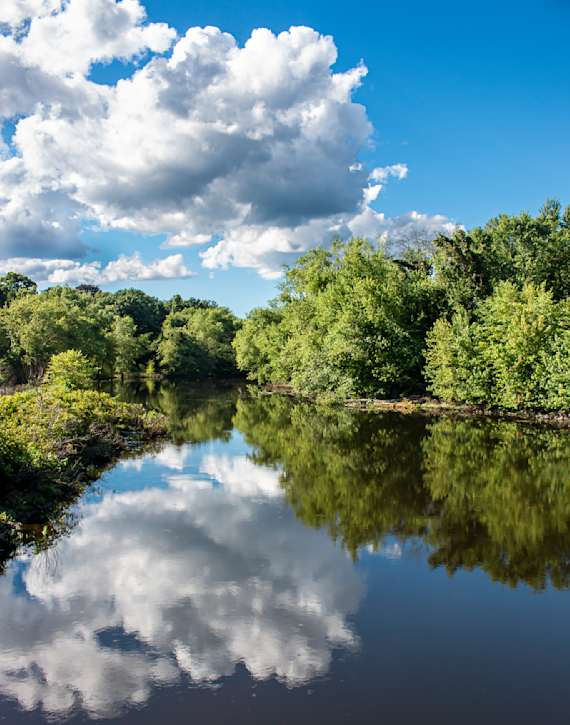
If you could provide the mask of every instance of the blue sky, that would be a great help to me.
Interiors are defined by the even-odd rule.
[[[45,68],[20,39],[17,60],[26,73],[37,73],[36,84],[49,90],[35,98],[52,110],[50,118],[22,100],[18,82],[7,83],[2,98],[17,99],[4,114],[4,138],[21,140],[4,152],[4,166],[14,156],[29,160],[22,204],[37,205],[37,224],[33,214],[6,215],[5,231],[0,224],[0,248],[3,259],[53,260],[43,270],[45,283],[78,281],[85,264],[99,261],[101,270],[121,254],[138,259],[103,279],[106,290],[134,285],[163,298],[176,293],[216,300],[242,315],[274,295],[280,261],[291,263],[298,253],[331,237],[330,229],[337,226],[341,233],[405,233],[412,222],[435,230],[453,222],[472,227],[501,212],[536,211],[549,195],[570,203],[569,159],[570,79],[567,46],[570,4],[564,0],[465,3],[437,2],[364,3],[351,7],[339,2],[183,2],[179,0],[142,2],[148,16],[142,25],[129,1],[133,31],[124,32],[109,51],[92,50],[80,60],[84,44],[71,57]],[[362,60],[369,71],[338,105],[326,105],[331,91],[313,80],[327,65],[325,47],[309,36],[288,39],[289,46],[321,53],[322,59],[303,73],[295,100],[279,99],[279,108],[299,118],[307,101],[324,130],[324,143],[310,163],[312,131],[287,153],[296,161],[260,170],[260,184],[255,186],[256,158],[249,157],[248,177],[211,172],[217,195],[198,194],[200,204],[217,208],[197,223],[194,191],[181,192],[179,205],[188,211],[179,228],[160,211],[139,210],[124,189],[129,183],[142,199],[156,188],[157,196],[191,183],[179,168],[172,177],[172,162],[155,168],[148,189],[127,174],[120,190],[113,185],[108,135],[99,137],[106,110],[94,111],[93,86],[70,85],[70,73],[79,73],[99,86],[114,88],[119,78],[128,78],[155,56],[170,57],[173,45],[191,27],[214,26],[234,37],[240,50],[256,28],[267,28],[277,35],[293,26],[306,26],[332,38],[339,54],[332,73],[350,72]],[[228,123],[228,115],[214,119],[216,104],[231,98],[237,108],[263,72],[266,85],[273,47],[266,37],[259,59],[245,68],[242,81],[211,101],[209,124]],[[67,160],[81,152],[81,134],[91,134],[105,157],[85,156],[93,175],[111,174],[96,190],[87,171]],[[160,114],[137,143],[151,149],[138,168],[142,176],[153,162],[152,145],[172,127]],[[208,58],[221,58],[219,37],[211,36],[186,76],[193,78],[210,73]],[[203,145],[199,157],[177,137],[181,168],[210,163]],[[236,220],[235,210],[219,217],[218,209],[230,196],[237,207],[246,204],[259,211]],[[46,202],[61,234],[36,243],[45,229]],[[368,204],[366,224],[358,194],[379,181],[381,188]],[[288,173],[293,180],[311,178],[297,199],[293,185],[284,190]],[[164,104],[176,104],[174,74],[160,76],[171,92]],[[85,28],[80,11],[66,31],[80,37]],[[168,269],[143,267],[156,260],[179,254]],[[63,166],[57,182],[36,161],[41,155],[44,165]],[[269,107],[282,82],[278,78],[261,99]],[[367,135],[355,104],[362,104],[373,127]],[[80,110],[87,125],[80,127],[74,116],[90,93],[89,111]],[[64,106],[67,120],[56,126],[53,108]],[[22,263],[21,269],[41,279],[40,267]],[[142,26],[151,28],[144,42],[132,39]],[[364,169],[345,177],[346,168],[359,162]],[[263,153],[278,155],[268,138]],[[217,81],[204,81],[209,99]],[[102,11],[115,0],[96,0]],[[241,138],[255,137],[255,123]],[[297,62],[290,53],[285,61],[294,69]],[[135,62],[126,62],[136,43]],[[346,151],[346,144],[354,145],[354,159]],[[374,177],[364,178],[374,169],[384,169]],[[44,31],[39,42],[53,42]],[[232,140],[227,154],[238,153]],[[43,0],[25,0],[38,8]],[[29,182],[32,166],[36,186]],[[36,187],[43,183],[40,202]],[[54,278],[58,260],[62,271]]]

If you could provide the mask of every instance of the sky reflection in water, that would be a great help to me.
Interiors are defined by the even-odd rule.
[[[0,616],[1,622],[0,689],[28,710],[40,705],[46,712],[62,715],[71,711],[77,699],[94,716],[110,715],[126,703],[142,703],[148,698],[151,684],[173,684],[185,672],[196,684],[211,685],[234,672],[236,664],[242,661],[256,680],[273,676],[293,687],[327,672],[333,646],[356,650],[359,641],[346,616],[357,609],[365,588],[348,557],[332,546],[324,533],[307,529],[284,507],[276,470],[258,467],[239,452],[239,439],[228,446],[211,444],[200,447],[167,445],[156,457],[126,461],[105,479],[111,489],[125,474],[139,489],[107,494],[83,508],[83,519],[72,535],[49,554],[53,563],[46,571],[45,557],[23,558],[0,582]],[[16,586],[20,576],[24,588]]]
[[[123,398],[141,400],[171,416],[173,440],[154,453],[126,460],[104,476],[101,493],[89,494],[76,509],[76,523],[54,547],[35,557],[26,552],[10,563],[0,584],[0,713],[9,723],[82,722],[120,717],[122,725],[167,722],[171,725],[233,723],[384,723],[390,725],[457,723],[464,725],[553,722],[566,718],[570,641],[568,586],[570,575],[570,455],[567,432],[505,422],[432,420],[319,409],[282,398],[240,398],[235,390],[149,384],[149,390],[122,389]]]

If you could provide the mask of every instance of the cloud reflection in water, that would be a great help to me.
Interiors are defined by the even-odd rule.
[[[59,543],[57,568],[47,574],[38,557],[11,567],[0,585],[0,693],[16,699],[25,710],[40,706],[51,715],[64,716],[78,706],[96,717],[112,715],[126,705],[146,702],[153,685],[174,684],[186,673],[198,685],[213,686],[242,662],[256,680],[275,676],[288,686],[298,686],[327,671],[335,646],[354,650],[359,642],[346,617],[357,608],[365,589],[359,575],[342,551],[333,548],[325,533],[305,528],[283,507],[277,472],[253,465],[245,456],[218,455],[213,448],[204,449],[198,474],[184,474],[185,456],[192,448],[169,446],[153,464],[145,460],[141,476],[167,479],[168,487],[107,494],[99,502],[84,506],[84,518],[68,540]],[[24,586],[17,586],[20,567]]]

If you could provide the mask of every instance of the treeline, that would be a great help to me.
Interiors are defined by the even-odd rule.
[[[339,397],[365,396],[383,398],[431,391],[436,397],[461,402],[497,405],[506,408],[568,408],[570,402],[570,204],[563,212],[559,200],[548,200],[536,217],[524,212],[517,216],[501,215],[468,232],[458,229],[452,236],[418,234],[395,245],[373,244],[362,239],[334,240],[329,248],[313,249],[286,270],[279,296],[266,307],[252,310],[236,336],[237,363],[253,380],[289,383],[298,391],[332,394]]]
[[[115,293],[103,292],[94,286],[84,285],[74,289],[58,286],[38,293],[34,282],[25,276],[11,272],[0,280],[0,383],[13,385],[41,379],[53,355],[72,349],[82,352],[91,362],[100,378],[145,374],[151,376],[157,374],[203,377],[235,374],[235,354],[231,343],[241,322],[225,307],[220,307],[214,302],[191,298],[184,301],[178,294],[165,303],[137,289],[121,290]]]

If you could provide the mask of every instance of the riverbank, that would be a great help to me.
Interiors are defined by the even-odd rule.
[[[166,418],[154,412],[148,412],[141,406],[121,402],[106,393],[82,389],[74,389],[58,383],[47,384],[0,398],[0,419],[2,423],[0,435],[0,539],[19,537],[22,527],[37,526],[52,519],[60,506],[73,502],[89,483],[97,479],[103,470],[127,452],[139,449],[167,435]]]
[[[570,411],[542,410],[525,409],[517,410],[506,410],[495,407],[475,404],[466,404],[441,401],[432,397],[415,395],[391,399],[360,398],[336,399],[334,394],[325,394],[301,393],[294,390],[292,386],[279,383],[268,383],[262,388],[251,387],[253,391],[261,395],[287,395],[291,397],[307,399],[322,403],[343,405],[348,408],[372,412],[395,412],[412,415],[421,415],[433,417],[452,417],[458,419],[483,418],[517,420],[549,424],[564,427],[570,427]]]

